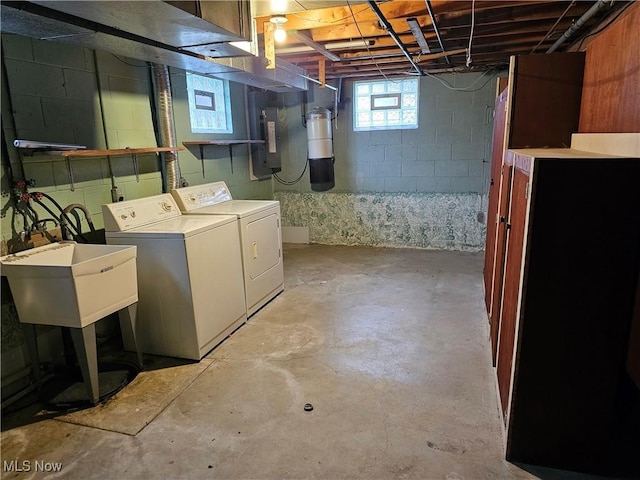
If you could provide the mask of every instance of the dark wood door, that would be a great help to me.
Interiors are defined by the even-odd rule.
[[[500,179],[500,189],[499,202],[497,216],[497,227],[495,244],[495,257],[492,282],[492,291],[491,308],[489,313],[490,325],[490,335],[492,350],[492,355],[493,365],[496,366],[497,358],[498,335],[500,322],[502,299],[502,292],[504,280],[504,273],[507,230],[507,219],[509,211],[513,167],[510,165],[503,164]]]
[[[504,286],[502,290],[502,298],[496,368],[500,398],[505,421],[508,413],[508,405],[513,365],[514,344],[516,331],[521,270],[523,259],[526,215],[528,202],[527,195],[529,180],[529,176],[515,167],[512,175],[510,205],[506,227],[507,231],[504,276]]]
[[[507,94],[506,90],[496,98],[494,116],[492,149],[491,170],[488,197],[487,220],[487,229],[485,247],[484,280],[485,288],[485,302],[488,315],[491,316],[493,293],[493,280],[495,276],[496,244],[497,242],[496,236],[498,228],[498,221],[497,217],[500,192],[500,180],[502,169],[504,150],[504,142],[506,115],[505,109]]]

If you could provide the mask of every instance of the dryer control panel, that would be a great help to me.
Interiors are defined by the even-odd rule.
[[[171,194],[162,194],[155,196],[115,203],[102,205],[105,231],[124,231],[176,217],[181,216],[181,212]]]
[[[220,182],[211,183],[187,187],[176,189],[171,192],[173,195],[181,211],[188,212],[202,207],[215,205],[232,200],[231,194],[225,182]]]

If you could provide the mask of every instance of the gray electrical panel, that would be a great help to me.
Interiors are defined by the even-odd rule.
[[[279,143],[280,143],[280,134],[278,122],[278,110],[274,107],[266,107],[261,110],[260,118],[261,122],[262,139],[265,141],[265,154],[266,166],[271,169],[272,172],[279,172],[281,169],[281,159]]]
[[[252,168],[254,176],[261,179],[267,178],[274,173],[281,171],[280,132],[277,107],[267,105],[272,102],[270,102],[269,92],[264,92],[254,91],[249,93],[249,103],[250,121],[251,139],[263,140],[264,144],[257,145],[252,148]]]

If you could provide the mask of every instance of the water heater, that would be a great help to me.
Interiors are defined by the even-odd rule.
[[[331,116],[330,110],[321,107],[317,107],[308,111],[305,116],[306,122],[308,142],[308,155],[310,174],[310,181],[312,190],[317,191],[324,191],[329,190],[335,186],[334,173],[334,161]]]

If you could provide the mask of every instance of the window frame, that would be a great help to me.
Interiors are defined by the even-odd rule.
[[[192,133],[201,134],[233,134],[233,122],[229,86],[228,80],[191,72],[186,72],[187,78],[186,82],[187,90],[190,128]],[[202,105],[197,102],[197,96],[210,97],[212,106]]]
[[[391,80],[376,80],[354,81],[353,86],[353,132],[366,131],[408,129],[417,129],[419,125],[419,112],[420,108],[419,99],[420,82],[418,78],[412,77],[405,77]],[[398,98],[398,106],[376,105],[375,99]],[[410,115],[414,112],[415,121],[409,122],[405,121],[405,115]],[[361,123],[360,119],[368,113],[371,114],[368,122]],[[363,84],[367,86],[368,92],[364,93],[358,91]],[[396,123],[389,113],[395,112],[393,116],[397,118]],[[382,124],[375,125],[375,122],[381,122],[380,118],[384,119]],[[406,104],[411,100],[414,106]]]

